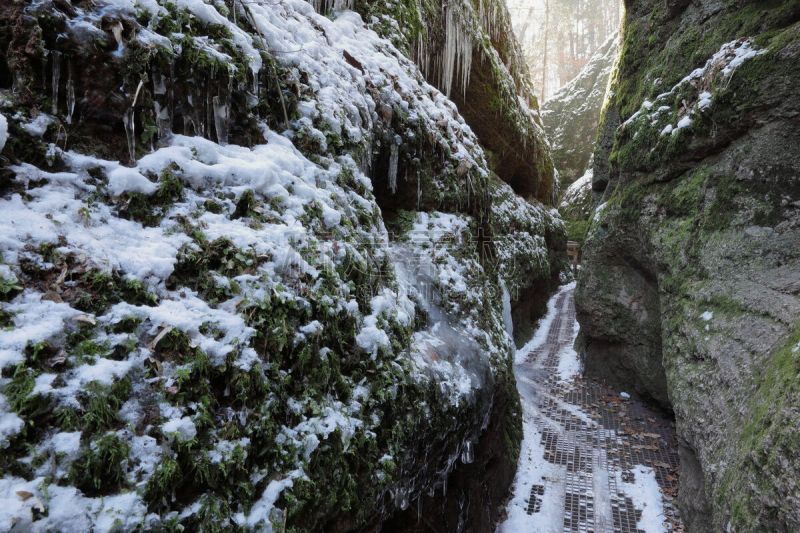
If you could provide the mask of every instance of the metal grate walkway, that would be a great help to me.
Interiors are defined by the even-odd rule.
[[[658,526],[664,531],[684,532],[673,498],[676,492],[678,458],[673,424],[637,401],[622,399],[617,391],[579,376],[569,381],[561,381],[558,371],[560,353],[572,343],[575,318],[573,290],[558,294],[556,302],[557,313],[550,325],[546,340],[539,348],[532,351],[516,369],[518,380],[526,384],[521,389],[524,401],[533,406],[534,421],[544,453],[541,459],[559,467],[557,477],[548,476],[532,486],[525,511],[530,515],[541,512],[546,492],[552,490],[563,495],[563,532],[608,533],[639,533],[643,510],[637,507],[628,489],[627,494],[621,486],[635,482],[639,465],[653,469],[661,494],[662,523]]]

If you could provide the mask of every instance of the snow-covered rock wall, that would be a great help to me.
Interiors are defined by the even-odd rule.
[[[499,59],[503,53],[477,38],[494,30],[481,5],[463,4],[454,18],[420,20],[418,4],[281,1],[125,0],[39,1],[9,5],[0,12],[0,163],[0,508],[0,527],[40,530],[221,529],[297,530],[414,529],[417,507],[435,506],[437,526],[448,530],[463,522],[481,530],[491,526],[512,476],[519,442],[519,406],[510,365],[514,346],[504,321],[503,301],[547,290],[559,276],[565,229],[555,211],[514,194],[515,175],[488,163],[481,140],[448,97],[426,80],[455,93],[471,73],[464,32]],[[405,20],[413,12],[426,35],[444,35],[449,58],[441,65],[418,67],[423,53],[409,49]],[[501,62],[489,83],[512,89],[520,126],[541,142],[534,101],[519,99],[512,61]],[[530,183],[545,183],[553,168],[543,142],[530,151]],[[515,157],[526,149],[521,136]]]
[[[598,50],[577,76],[542,105],[542,116],[544,127],[551,144],[554,163],[559,175],[561,187],[565,189],[586,172],[594,149],[597,131],[600,121],[602,108],[606,98],[609,80],[619,52],[619,37],[615,34]]]

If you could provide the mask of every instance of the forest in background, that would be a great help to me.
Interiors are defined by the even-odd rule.
[[[579,73],[595,52],[619,27],[622,5],[619,0],[506,0],[515,32],[521,44],[541,102],[547,100]]]

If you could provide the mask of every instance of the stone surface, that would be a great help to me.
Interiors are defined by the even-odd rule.
[[[512,370],[513,344],[504,320],[504,286],[514,293],[513,307],[535,291],[542,302],[524,301],[531,321],[561,272],[565,227],[552,207],[553,169],[532,96],[517,63],[503,3],[492,3],[490,14],[471,2],[367,2],[53,1],[4,3],[0,13],[0,112],[9,132],[0,159],[0,493],[22,490],[31,497],[4,501],[0,529],[144,529],[308,531],[415,530],[417,508],[428,509],[435,530],[492,529],[513,478],[521,434],[519,402]],[[416,49],[421,38],[436,43],[457,33],[459,49],[478,54],[468,91],[479,90],[464,115],[446,94],[439,60],[426,69]]]
[[[603,104],[606,98],[609,79],[619,50],[618,36],[614,34],[595,53],[579,74],[542,105],[542,118],[553,152],[553,160],[559,175],[560,186],[563,190],[583,175],[589,166],[590,159],[593,152]]]
[[[798,118],[800,114],[800,4],[789,2],[693,1],[627,0],[619,66],[612,79],[612,99],[605,112],[595,158],[593,187],[597,205],[584,252],[584,269],[579,278],[576,299],[582,331],[577,342],[589,372],[674,411],[681,448],[679,507],[689,531],[793,531],[800,528],[798,500],[800,397],[798,393],[800,306],[800,141]]]

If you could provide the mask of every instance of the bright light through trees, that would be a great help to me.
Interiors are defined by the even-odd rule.
[[[577,75],[593,54],[619,27],[622,4],[620,0],[506,0],[516,34],[522,46],[541,102],[547,99],[561,87]]]

